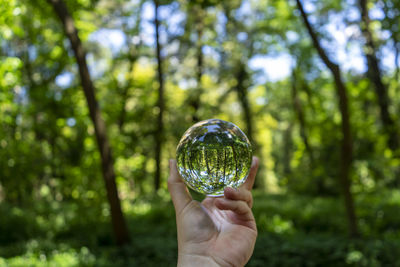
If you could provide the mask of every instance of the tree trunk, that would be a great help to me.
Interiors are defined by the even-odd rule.
[[[381,71],[378,60],[376,56],[376,48],[374,43],[372,34],[369,28],[370,20],[368,12],[367,4],[367,0],[359,0],[359,4],[361,12],[361,21],[360,25],[363,36],[365,40],[364,53],[367,60],[367,64],[368,68],[367,75],[368,77],[374,85],[377,97],[380,110],[380,115],[383,127],[388,137],[388,145],[392,150],[396,150],[399,146],[399,140],[395,124],[389,112],[390,101],[389,100],[387,86],[383,83]]]
[[[56,13],[63,24],[65,32],[70,42],[78,65],[81,82],[87,102],[91,119],[94,125],[95,133],[98,146],[101,157],[102,169],[103,176],[105,183],[108,200],[110,206],[112,223],[116,241],[118,245],[129,243],[130,238],[122,211],[117,189],[113,164],[113,159],[110,145],[107,136],[105,122],[102,120],[100,110],[95,95],[95,89],[91,79],[86,60],[86,54],[84,50],[72,17],[69,13],[65,4],[62,0],[48,0],[53,7]]]
[[[244,122],[246,126],[245,132],[252,146],[253,155],[257,154],[259,150],[258,144],[254,138],[254,131],[253,116],[251,108],[248,97],[248,88],[247,84],[248,74],[246,69],[246,65],[243,62],[239,61],[238,69],[236,75],[237,84],[234,90],[236,91],[238,99],[241,105],[242,109],[242,113]],[[254,188],[264,188],[264,184],[263,179],[257,179],[254,185]],[[262,160],[259,169],[259,173],[263,167]]]
[[[321,59],[333,75],[337,94],[339,102],[339,108],[341,115],[341,126],[343,137],[342,136],[341,154],[340,177],[340,181],[343,192],[348,223],[349,234],[353,237],[358,236],[358,229],[353,197],[351,191],[351,185],[350,176],[352,161],[352,144],[351,129],[348,106],[347,89],[342,79],[339,66],[331,61],[328,57],[325,51],[321,46],[319,41],[311,25],[300,1],[301,0],[296,0],[298,8],[304,21],[305,25],[315,47]]]
[[[163,131],[163,123],[164,101],[164,81],[162,63],[161,50],[161,46],[159,38],[159,28],[160,22],[158,16],[158,12],[159,4],[158,0],[154,0],[155,14],[155,22],[156,44],[156,48],[157,66],[159,89],[158,100],[157,105],[158,109],[157,126],[157,130],[155,134],[155,156],[156,168],[154,182],[154,188],[156,192],[160,188],[161,174],[161,155],[162,151]]]
[[[314,159],[314,154],[313,149],[309,142],[307,131],[307,124],[304,112],[303,111],[302,105],[298,96],[298,80],[297,76],[296,69],[293,69],[292,76],[292,98],[294,111],[298,120],[300,129],[300,135],[305,147],[309,160],[309,165],[310,175],[312,175],[312,179],[315,180],[317,192],[321,196],[325,191],[324,182],[322,177],[313,177],[313,171],[315,166]],[[306,82],[301,78],[301,84],[307,95],[309,105],[314,112],[314,109],[312,105],[311,96],[311,91]]]
[[[253,124],[251,108],[249,104],[248,97],[247,93],[249,93],[245,84],[248,77],[247,76],[246,65],[241,62],[239,62],[238,71],[236,76],[237,84],[235,89],[236,89],[238,97],[238,99],[242,107],[243,111],[243,119],[245,123],[246,127],[246,131],[245,131],[249,140],[253,145],[254,148],[256,146],[255,145],[253,137]]]
[[[127,114],[126,108],[126,104],[128,100],[129,96],[129,90],[132,86],[133,82],[133,79],[130,75],[127,83],[124,87],[122,93],[122,101],[121,110],[119,115],[118,122],[119,131],[122,133],[126,118],[126,112]],[[133,71],[132,70],[137,59],[137,56],[133,55],[129,55],[129,71]]]
[[[129,98],[129,91],[133,84],[134,80],[131,74],[132,71],[136,62],[139,57],[139,50],[142,44],[141,38],[138,44],[128,44],[128,50],[129,48],[128,57],[129,63],[128,72],[129,74],[127,83],[122,90],[122,102],[121,109],[118,120],[118,126],[121,133],[123,133],[123,127],[125,124],[126,116],[127,114],[126,105]],[[123,32],[127,35],[127,39],[133,38],[133,34],[140,35],[141,16],[143,8],[143,1],[141,1],[140,4],[137,17],[135,24],[134,32],[133,33],[126,29],[126,26],[123,26]]]
[[[395,70],[394,77],[397,82],[400,82],[400,64],[399,60],[400,54],[399,56],[400,50],[400,43],[397,36],[397,32],[394,30],[399,28],[397,17],[396,15],[390,15],[390,11],[393,11],[392,6],[395,4],[391,1],[383,1],[383,10],[386,18],[389,22],[390,33],[391,33],[390,39],[392,40],[393,44],[394,54],[395,52],[394,62]],[[395,7],[398,12],[396,13],[400,13],[399,7]],[[399,88],[399,86],[397,86],[397,91]]]
[[[312,169],[314,161],[313,151],[312,148],[309,143],[306,128],[306,122],[301,103],[299,97],[298,98],[296,79],[296,72],[297,71],[293,70],[292,75],[292,98],[294,110],[296,115],[299,122],[300,130],[300,135],[304,144],[309,157],[311,170]]]
[[[194,99],[193,98],[192,105],[194,109],[192,118],[193,122],[198,122],[200,119],[198,113],[198,109],[200,108],[201,104],[201,96],[203,92],[201,80],[202,80],[203,70],[203,64],[204,58],[202,50],[203,48],[202,40],[204,24],[203,26],[203,20],[204,12],[201,6],[199,6],[197,12],[196,20],[197,42],[196,47],[197,45],[197,65],[196,76],[197,86]]]
[[[118,126],[120,133],[124,133],[123,132],[126,116],[126,104],[128,100],[129,95],[130,81],[129,84],[123,87],[122,94],[121,93],[122,99],[121,110],[119,114],[118,121]]]
[[[289,124],[287,128],[284,130],[283,135],[283,154],[282,158],[283,168],[283,172],[284,176],[288,178],[292,172],[291,166],[292,150],[293,146],[292,137],[292,124]]]

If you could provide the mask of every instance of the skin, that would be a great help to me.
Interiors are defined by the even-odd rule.
[[[175,160],[170,160],[170,176],[168,180],[168,188],[175,208],[178,237],[178,266],[244,266],[250,258],[253,252],[257,234],[256,223],[253,214],[251,210],[253,202],[251,191],[253,186],[259,163],[258,158],[253,157],[252,164],[249,175],[245,183],[237,189],[229,188],[225,188],[223,197],[218,198],[214,197],[206,197],[201,203],[197,201],[193,200],[187,188],[178,172]]]

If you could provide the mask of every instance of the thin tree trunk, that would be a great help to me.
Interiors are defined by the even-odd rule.
[[[394,60],[395,72],[394,77],[397,82],[400,82],[400,68],[399,64],[400,44],[397,39],[395,33],[391,32],[391,37],[393,44],[394,51],[395,55]]]
[[[291,166],[290,161],[291,163],[291,158],[292,152],[291,154],[292,148],[292,125],[290,124],[284,132],[283,135],[283,159],[282,157],[283,165],[283,172],[286,177],[287,177],[292,173]]]
[[[122,94],[122,106],[120,114],[118,120],[118,126],[121,133],[123,132],[123,127],[125,123],[127,110],[126,109],[126,104],[128,100],[129,96],[129,90],[132,86],[133,82],[133,78],[129,76],[127,84],[124,86]],[[133,71],[132,70],[137,59],[138,58],[134,55],[130,55],[129,66],[129,71]]]
[[[197,53],[196,51],[197,63],[196,76],[197,86],[195,94],[191,104],[194,110],[193,109],[193,114],[192,118],[193,122],[198,122],[200,119],[198,113],[198,109],[200,108],[201,104],[201,96],[203,92],[201,80],[202,80],[203,72],[203,64],[204,58],[202,50],[203,48],[202,40],[204,24],[203,26],[203,18],[204,12],[200,5],[197,11],[196,21],[197,41],[196,47],[197,45]]]
[[[296,76],[297,76],[295,70],[293,70],[292,75],[293,80],[292,81],[292,98],[294,110],[296,115],[299,122],[300,130],[300,135],[305,146],[307,152],[309,156],[310,164],[311,170],[312,168],[314,163],[314,159],[312,147],[310,146],[306,129],[306,122],[302,106],[299,99],[297,91]]]
[[[91,119],[94,125],[95,133],[98,146],[101,157],[102,171],[105,183],[108,200],[110,206],[112,223],[116,241],[118,245],[129,243],[130,238],[122,211],[117,189],[113,164],[113,159],[110,145],[107,136],[105,122],[102,120],[100,110],[95,95],[95,89],[91,79],[86,60],[86,54],[84,50],[72,17],[69,13],[65,4],[62,0],[48,0],[53,7],[56,13],[63,24],[65,32],[70,42],[78,65],[81,82],[87,102]]]
[[[127,83],[123,89],[122,94],[122,106],[120,114],[118,120],[118,125],[120,132],[123,132],[123,127],[125,123],[127,110],[126,109],[126,104],[128,100],[129,96],[129,90],[132,86],[134,80],[131,74],[129,77]],[[138,52],[142,44],[141,39],[138,44],[128,45],[129,51],[128,57],[129,63],[128,71],[131,73],[138,58]],[[134,34],[139,35],[140,31],[141,20],[141,16],[143,7],[143,1],[141,1],[139,7],[137,18],[135,24]],[[132,38],[132,33],[127,30],[126,27],[123,27],[124,31],[128,37],[127,39]]]
[[[223,180],[225,184],[226,178],[226,165],[227,161],[226,148],[222,149],[224,150],[224,154],[223,167]]]
[[[392,34],[392,39],[394,43],[395,55],[394,61],[395,61],[396,70],[395,74],[395,78],[397,82],[400,82],[400,71],[399,60],[400,48],[400,44],[397,40],[393,33]]]
[[[247,136],[249,140],[252,145],[253,154],[257,154],[259,150],[258,144],[254,138],[254,133],[253,116],[251,108],[248,97],[248,89],[246,83],[247,83],[248,75],[245,64],[240,61],[238,66],[238,70],[236,76],[237,84],[234,89],[236,92],[240,103],[242,108],[242,113],[244,122],[246,126],[246,130],[245,131]],[[254,185],[254,188],[264,188],[264,184],[262,179],[257,179]],[[260,164],[259,173],[262,169],[264,165]]]
[[[309,164],[310,164],[309,168],[311,172],[311,176],[315,166],[314,161],[314,154],[313,149],[309,142],[307,131],[307,124],[304,112],[303,111],[302,105],[298,96],[298,90],[297,88],[298,84],[298,80],[295,68],[293,69],[292,76],[292,98],[294,110],[298,120],[300,129],[300,135],[305,147],[307,153],[309,158]],[[316,185],[318,194],[323,194],[324,190],[324,185],[323,181],[320,177],[316,178],[312,178],[316,180]],[[304,80],[302,82],[303,88],[306,88],[306,93],[308,98],[308,102],[311,103],[311,93],[310,89]],[[310,103],[311,109],[312,107]]]
[[[397,28],[395,27],[398,25],[396,16],[391,16],[389,15],[391,8],[388,3],[388,1],[383,1],[383,10],[385,14],[386,19],[390,20],[389,21],[391,37],[390,37],[393,43],[393,47],[395,55],[394,60],[395,72],[394,77],[398,83],[400,80],[400,68],[399,64],[400,64],[399,60],[400,54],[399,56],[400,50],[400,43],[397,38],[396,33],[396,32],[392,30]],[[396,87],[399,88],[399,86]]]
[[[387,86],[383,83],[381,71],[378,60],[376,56],[376,48],[373,39],[372,35],[369,28],[370,20],[368,12],[367,4],[367,0],[359,0],[359,4],[361,12],[361,21],[360,25],[364,39],[365,39],[364,53],[367,60],[368,69],[367,74],[368,77],[374,85],[377,97],[380,110],[380,115],[384,130],[388,136],[388,145],[392,150],[396,150],[399,146],[399,142],[398,135],[394,121],[391,116],[389,112],[390,101],[389,100]]]
[[[233,156],[234,161],[235,165],[235,176],[237,179],[238,173],[238,164],[237,157],[237,153],[233,145],[231,145]]]
[[[319,41],[311,25],[300,1],[301,0],[296,0],[298,8],[304,21],[306,27],[314,46],[323,62],[331,72],[334,78],[335,85],[339,103],[339,108],[341,115],[341,125],[343,137],[342,138],[341,155],[340,176],[340,180],[343,192],[348,223],[349,234],[353,237],[358,236],[358,232],[357,221],[353,197],[351,191],[351,185],[350,176],[352,161],[352,144],[351,129],[348,106],[347,89],[342,79],[339,66],[331,61],[328,57],[325,51],[321,46]]]
[[[120,133],[122,133],[125,122],[126,116],[126,105],[128,98],[130,85],[128,85],[123,88],[122,96],[122,100],[121,109],[118,120],[118,126]]]
[[[238,99],[242,107],[243,111],[243,119],[245,123],[246,127],[246,133],[249,140],[254,146],[255,147],[253,136],[253,121],[251,109],[248,99],[247,89],[245,84],[247,79],[246,65],[241,62],[240,61],[238,68],[239,68],[237,74],[236,78],[237,82],[236,89],[238,97]]]
[[[155,154],[156,168],[154,182],[154,188],[157,192],[160,186],[161,176],[161,155],[162,151],[163,131],[163,124],[164,102],[164,81],[162,63],[161,50],[161,46],[159,38],[159,27],[160,23],[158,13],[159,4],[158,0],[154,0],[155,14],[155,22],[156,44],[156,48],[157,66],[159,89],[158,100],[157,105],[158,109],[157,126],[157,130],[155,134]]]
[[[303,77],[301,80],[300,87],[307,95],[307,100],[308,104],[310,107],[313,113],[315,113],[315,106],[314,106],[312,94],[311,89],[309,85],[305,79]]]

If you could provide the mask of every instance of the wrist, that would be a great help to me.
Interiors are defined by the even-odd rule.
[[[211,257],[199,255],[185,254],[179,254],[178,257],[178,261],[177,266],[180,267],[184,267],[191,266],[195,267],[198,266],[202,266],[219,267],[220,265],[216,263],[214,259]]]

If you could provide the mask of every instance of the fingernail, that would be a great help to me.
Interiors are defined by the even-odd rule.
[[[236,192],[239,190],[236,188],[231,187],[227,187],[225,188],[229,191],[230,190],[231,191],[235,191]]]

